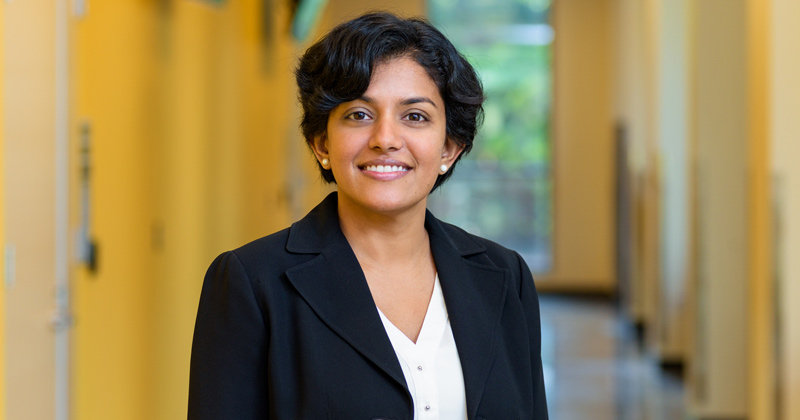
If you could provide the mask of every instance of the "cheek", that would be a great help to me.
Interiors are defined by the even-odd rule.
[[[332,159],[336,159],[339,160],[345,157],[351,152],[348,150],[352,148],[348,146],[351,144],[351,143],[346,135],[344,135],[339,131],[333,131],[328,138],[328,149],[331,155]]]
[[[358,159],[358,155],[362,152],[355,139],[347,136],[340,135],[336,137],[329,142],[329,155],[334,172],[340,172],[351,171]]]

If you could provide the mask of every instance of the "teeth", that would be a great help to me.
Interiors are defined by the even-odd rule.
[[[368,171],[384,173],[387,172],[392,172],[407,171],[407,168],[401,166],[379,165],[371,165],[364,168]]]

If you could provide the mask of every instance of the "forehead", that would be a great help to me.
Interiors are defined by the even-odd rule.
[[[410,97],[424,95],[438,104],[443,102],[439,90],[434,81],[430,76],[425,68],[412,58],[407,56],[401,56],[378,63],[373,70],[368,88],[364,95],[370,97],[377,95],[388,95],[398,97]]]

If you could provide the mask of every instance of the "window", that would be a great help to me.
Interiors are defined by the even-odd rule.
[[[490,239],[520,252],[535,273],[549,271],[552,264],[552,195],[550,121],[552,91],[551,50],[553,31],[549,24],[550,0],[428,0],[429,18],[456,46],[479,72],[487,97],[484,124],[470,154],[459,163],[458,169],[450,180],[429,198],[429,207],[434,214],[471,232]]]

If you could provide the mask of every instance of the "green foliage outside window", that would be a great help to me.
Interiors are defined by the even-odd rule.
[[[432,196],[429,207],[438,215],[468,230],[520,251],[535,272],[548,271],[551,266],[552,199],[550,117],[552,96],[551,45],[553,33],[549,23],[550,0],[428,0],[430,20],[445,33],[479,72],[487,95],[484,124],[471,153],[462,162],[451,180]]]

